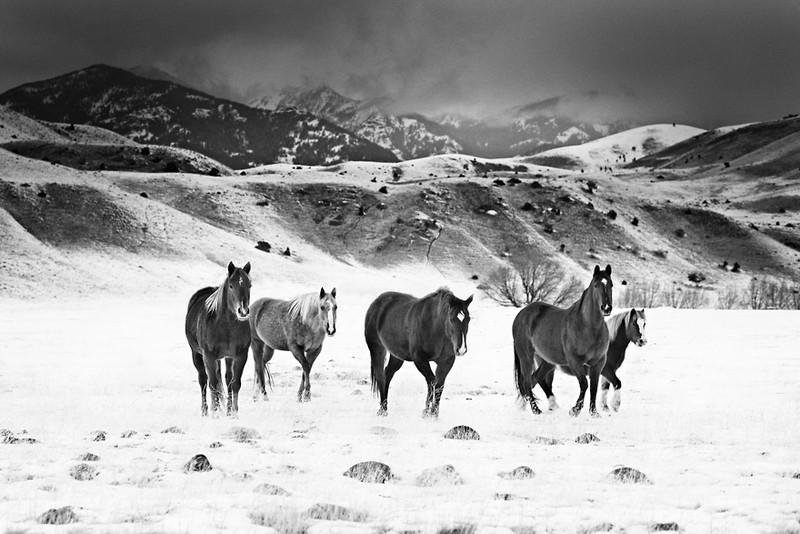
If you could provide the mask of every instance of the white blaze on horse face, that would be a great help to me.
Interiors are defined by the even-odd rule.
[[[640,340],[638,344],[639,346],[643,346],[647,344],[647,340],[646,338],[645,331],[646,321],[643,321],[637,320],[638,325],[639,323],[640,333]]]
[[[324,306],[324,312],[326,317],[327,323],[327,334],[331,336],[335,334],[336,330],[336,315],[335,308],[330,302],[326,302]]]

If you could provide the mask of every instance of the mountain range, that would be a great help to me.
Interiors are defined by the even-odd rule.
[[[327,120],[302,111],[286,109],[274,111],[253,108],[240,103],[218,98],[165,80],[140,77],[126,70],[104,65],[96,65],[45,81],[29,83],[0,94],[0,103],[13,110],[42,121],[100,126],[139,142],[185,148],[202,153],[234,168],[244,168],[266,163],[285,162],[308,165],[331,164],[347,160],[398,161],[393,153],[338,126]]]
[[[430,118],[417,113],[394,114],[391,110],[393,103],[389,98],[361,99],[348,98],[325,84],[309,89],[287,88],[276,94],[263,96],[246,104],[216,97],[194,89],[168,73],[154,67],[139,66],[126,70],[104,65],[94,65],[84,69],[46,80],[26,84],[0,94],[0,103],[13,110],[43,121],[90,125],[106,128],[137,142],[181,147],[205,154],[232,168],[243,168],[278,162],[312,165],[364,160],[391,162],[449,153],[459,153],[491,158],[531,155],[555,147],[579,144],[627,129],[632,124],[618,121],[586,121],[570,110],[573,98],[556,97],[513,108],[489,117],[478,119],[450,114]],[[602,107],[602,101],[591,104]]]
[[[270,94],[249,102],[252,107],[274,111],[285,110],[300,110],[322,117],[391,151],[404,160],[445,153],[465,153],[481,157],[493,158],[531,155],[557,146],[576,145],[630,128],[634,124],[624,121],[605,121],[591,122],[579,119],[568,111],[573,99],[566,97],[556,97],[508,109],[500,113],[481,119],[445,113],[430,119],[417,113],[391,114],[392,101],[388,98],[359,100],[342,95],[326,83],[310,89],[288,87],[276,94]]]

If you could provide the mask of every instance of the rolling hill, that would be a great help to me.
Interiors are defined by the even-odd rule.
[[[525,159],[527,162],[574,170],[583,169],[611,169],[621,167],[628,163],[651,155],[690,138],[702,134],[704,130],[684,125],[658,124],[634,128],[575,146],[554,148]]]

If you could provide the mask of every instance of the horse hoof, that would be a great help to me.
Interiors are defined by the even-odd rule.
[[[377,413],[378,416],[383,417],[387,417],[388,415],[388,411],[384,409],[379,409]]]
[[[592,411],[591,410],[590,415],[592,418],[601,418],[602,416],[603,415],[596,411]]]
[[[580,413],[580,409],[577,409],[573,407],[569,412],[570,416],[575,417],[577,417]]]

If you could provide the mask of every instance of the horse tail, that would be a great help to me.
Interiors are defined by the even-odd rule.
[[[270,391],[274,391],[274,387],[273,389],[274,384],[273,377],[270,370],[268,361],[264,361],[264,368],[266,372],[267,378],[267,382],[270,389]]]
[[[520,367],[520,360],[518,352],[516,346],[514,348],[514,366],[515,380],[517,392],[517,396],[520,401],[524,395],[522,381],[523,383],[523,378]]]
[[[532,391],[532,384],[528,394],[525,390],[524,377],[521,366],[521,359],[516,347],[514,345],[514,365],[515,381],[517,392],[517,399],[522,403],[529,399],[534,402],[538,401]]]
[[[378,375],[383,375],[385,371],[384,367],[385,363],[385,351],[382,351],[380,347],[376,347],[372,344],[368,343],[370,351],[371,367],[371,390],[374,395],[380,395],[379,385],[378,384],[380,376]]]

